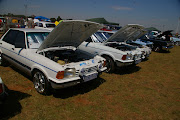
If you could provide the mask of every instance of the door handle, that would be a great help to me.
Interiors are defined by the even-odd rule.
[[[14,50],[14,48],[11,49]]]

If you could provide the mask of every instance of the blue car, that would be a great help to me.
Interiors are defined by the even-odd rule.
[[[153,42],[142,40],[144,39],[138,39],[135,41],[133,41],[134,43],[147,46],[151,48],[152,50],[153,46]]]

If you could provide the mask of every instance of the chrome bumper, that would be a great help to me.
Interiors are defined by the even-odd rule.
[[[119,67],[128,66],[133,64],[134,62],[135,61],[129,62],[121,62],[117,60],[116,61],[116,65]]]
[[[162,50],[168,50],[173,48],[175,46],[162,46]]]

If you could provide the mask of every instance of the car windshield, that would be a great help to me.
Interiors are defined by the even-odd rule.
[[[27,35],[27,40],[29,48],[33,49],[34,47],[35,49],[39,48],[42,43],[46,38],[49,33],[50,32],[28,32]]]
[[[105,32],[98,32],[94,33],[95,40],[94,38],[95,42],[103,42],[107,40],[110,36]]]
[[[46,27],[49,28],[54,28],[55,26],[55,24],[46,24]]]

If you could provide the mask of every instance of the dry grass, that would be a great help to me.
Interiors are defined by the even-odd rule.
[[[12,67],[4,67],[0,66],[0,75],[9,90],[9,98],[4,105],[4,107],[1,113],[1,119],[22,120],[20,119],[32,120],[50,120],[55,119],[80,120],[87,119],[94,120],[92,119],[119,120],[133,119],[143,120],[145,119],[150,120],[154,119],[171,120],[176,120],[180,119],[180,50],[180,46],[176,47],[172,49],[170,53],[157,53],[153,52],[148,60],[143,62],[139,64],[135,67],[120,69],[112,74],[103,73],[100,78],[90,82],[72,87],[56,91],[53,95],[49,96],[44,96],[37,93],[33,87],[33,83],[31,82],[30,78],[25,75],[16,69]]]

